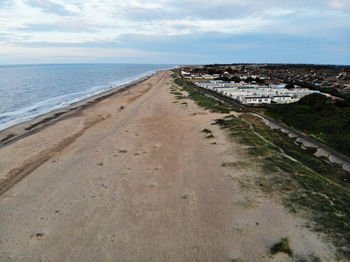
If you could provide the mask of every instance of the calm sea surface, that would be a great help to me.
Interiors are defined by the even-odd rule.
[[[0,66],[0,130],[1,130],[20,122],[31,119],[39,115],[70,104],[91,96],[151,74],[158,70],[173,68],[173,65],[131,64],[61,64],[59,65],[28,65]]]

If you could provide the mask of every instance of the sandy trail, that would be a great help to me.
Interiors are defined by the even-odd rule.
[[[253,162],[251,168],[225,168],[220,165],[226,161],[248,161],[239,153],[243,146],[229,142],[224,133],[210,123],[221,115],[205,112],[190,101],[188,106],[173,103],[174,97],[169,91],[171,79],[170,72],[162,72],[124,93],[107,98],[77,115],[54,124],[39,132],[0,149],[0,178],[4,181],[17,172],[24,172],[28,166],[36,164],[25,177],[4,193],[0,199],[0,261],[230,261],[236,257],[248,261],[290,261],[286,255],[269,256],[269,248],[283,237],[289,237],[297,254],[307,256],[314,253],[327,261],[332,261],[333,250],[319,239],[317,235],[308,231],[301,226],[303,222],[290,214],[277,202],[264,196],[260,191],[244,189],[240,183],[258,174]],[[204,134],[200,132],[204,128],[209,128],[214,132],[215,139],[206,139]]]

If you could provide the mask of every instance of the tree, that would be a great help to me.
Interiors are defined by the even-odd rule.
[[[301,105],[307,105],[316,110],[320,110],[330,104],[331,100],[324,95],[316,93],[309,95],[304,97],[297,102]]]
[[[229,73],[233,73],[233,71],[231,67],[229,67],[225,70]]]
[[[259,79],[261,78],[257,77],[256,76],[255,81],[260,84],[265,84],[265,80],[263,79]]]
[[[251,77],[248,77],[246,80],[247,83],[250,83],[255,80]]]
[[[233,76],[231,79],[231,81],[235,81],[233,82],[238,83],[241,81],[241,78],[237,76]]]
[[[295,87],[293,84],[289,83],[286,85],[286,89],[294,89]]]

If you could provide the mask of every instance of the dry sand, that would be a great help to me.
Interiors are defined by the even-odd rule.
[[[255,176],[262,175],[254,163],[248,161],[248,167],[221,167],[222,162],[247,161],[241,153],[242,146],[231,142],[217,126],[211,126],[213,120],[223,116],[205,111],[186,99],[188,106],[176,102],[169,90],[171,80],[170,72],[164,71],[122,93],[111,96],[89,107],[0,149],[0,178],[3,183],[19,176],[24,177],[0,196],[0,261],[222,261],[230,261],[236,257],[247,261],[292,261],[287,255],[269,256],[269,248],[283,237],[289,237],[293,248],[297,255],[308,256],[313,253],[326,261],[333,261],[334,249],[323,241],[319,236],[303,227],[304,221],[291,215],[279,202],[266,196],[259,190],[242,186]],[[216,138],[208,139],[200,131],[204,128],[210,128]]]

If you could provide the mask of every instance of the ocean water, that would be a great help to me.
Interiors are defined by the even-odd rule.
[[[59,64],[55,65],[24,65],[0,66],[0,130],[1,130],[23,121],[29,120],[35,117],[53,110],[67,106],[73,103],[110,89],[120,86],[156,72],[157,70],[173,68],[173,65],[135,64]]]

